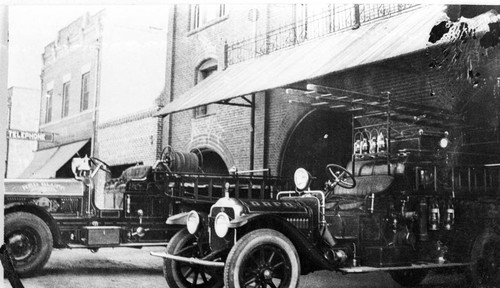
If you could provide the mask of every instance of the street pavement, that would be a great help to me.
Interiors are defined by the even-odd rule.
[[[54,250],[50,259],[43,271],[34,277],[22,279],[23,285],[27,288],[87,288],[91,287],[100,288],[124,288],[129,287],[168,288],[162,272],[162,259],[150,256],[150,251],[163,251],[158,246],[144,249],[120,248],[111,248],[101,249],[97,253],[93,253],[88,250]],[[359,288],[396,288],[400,286],[392,280],[388,273],[353,274],[345,275],[339,273],[324,271],[320,271],[301,277],[300,282],[300,288],[340,287]],[[422,284],[416,287],[436,288],[467,287],[463,275],[455,273],[447,274],[441,274],[431,273]],[[4,279],[4,287],[8,288],[12,286]]]

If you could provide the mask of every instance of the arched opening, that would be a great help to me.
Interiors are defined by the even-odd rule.
[[[283,154],[281,161],[281,176],[288,177],[292,177],[295,170],[300,167],[304,168],[309,171],[314,178],[311,188],[320,189],[324,187],[324,183],[328,180],[325,170],[326,164],[338,164],[345,167],[350,159],[352,151],[351,138],[351,128],[350,115],[341,113],[333,113],[329,111],[315,110],[304,117],[295,127],[291,133],[285,145]]]
[[[199,161],[199,165],[201,169],[204,173],[215,174],[229,174],[228,168],[226,164],[220,155],[216,152],[212,150],[206,149],[202,149],[204,150],[192,151],[198,154]]]

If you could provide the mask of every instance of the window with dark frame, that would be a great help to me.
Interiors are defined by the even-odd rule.
[[[217,61],[214,59],[209,59],[205,61],[198,67],[198,69],[196,79],[196,83],[198,83],[209,77],[211,75],[216,71],[217,71]],[[202,117],[208,115],[208,105],[203,105],[198,107],[194,108],[194,117],[197,118]]]
[[[190,30],[198,29],[206,24],[211,22],[216,19],[224,17],[226,13],[226,9],[225,4],[192,4],[190,9],[191,13]]]
[[[82,75],[81,84],[81,91],[80,108],[80,112],[87,110],[89,105],[89,93],[90,95],[89,88],[89,72],[86,73]]]
[[[61,114],[61,118],[67,117],[69,113],[69,96],[70,82],[67,82],[63,84],[62,107]]]
[[[45,116],[44,123],[48,123],[51,122],[52,118],[52,104],[53,92],[52,90],[48,90],[45,96]]]

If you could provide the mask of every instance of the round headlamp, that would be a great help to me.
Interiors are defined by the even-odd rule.
[[[222,238],[226,236],[229,230],[229,224],[230,220],[228,215],[223,212],[221,212],[216,215],[214,223],[214,228],[215,232],[218,237]]]
[[[187,219],[187,229],[190,234],[194,234],[197,232],[200,225],[200,218],[199,214],[195,211],[192,211],[188,214]]]
[[[295,171],[294,176],[294,183],[297,189],[297,190],[302,191],[308,188],[311,180],[311,177],[308,171],[303,168],[299,168]]]
[[[449,142],[448,138],[445,137],[445,138],[440,139],[439,144],[439,146],[443,149],[447,148],[449,144]]]

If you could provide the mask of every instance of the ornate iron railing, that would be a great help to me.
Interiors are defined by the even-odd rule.
[[[297,45],[306,41],[314,39],[336,32],[351,28],[355,28],[364,23],[378,19],[388,17],[413,7],[418,4],[362,4],[346,5],[334,5],[328,11],[308,17],[298,23],[293,23],[268,32],[268,33],[233,43],[226,46],[227,65],[231,65],[274,52],[279,50]]]

